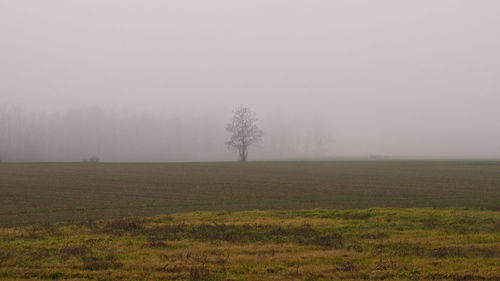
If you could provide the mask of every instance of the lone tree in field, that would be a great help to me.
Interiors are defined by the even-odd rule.
[[[239,160],[243,162],[247,161],[248,149],[249,147],[258,143],[261,139],[263,134],[262,130],[258,128],[256,124],[257,120],[256,115],[250,108],[244,107],[240,107],[233,110],[232,122],[227,125],[226,130],[232,134],[229,140],[225,143],[228,148],[237,152],[239,156]]]

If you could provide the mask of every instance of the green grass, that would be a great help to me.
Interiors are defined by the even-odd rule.
[[[377,280],[500,280],[500,211],[449,208],[445,209],[419,208],[415,209],[308,210],[224,212],[200,212],[147,217],[134,217],[110,220],[50,224],[0,229],[0,280],[36,280],[59,279],[84,280]]]
[[[465,207],[498,209],[500,205],[500,162],[496,161],[327,161],[323,162],[261,162],[239,163],[181,163],[159,164],[65,163],[0,163],[0,226],[12,226],[61,221],[80,221],[88,219],[113,218],[128,216],[148,216],[160,214],[207,210],[224,211],[279,209],[301,209],[322,208],[337,209],[387,207]]]

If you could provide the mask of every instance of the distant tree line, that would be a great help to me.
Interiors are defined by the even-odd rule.
[[[155,162],[172,161],[200,161],[229,160],[232,156],[227,152],[226,147],[235,152],[239,160],[248,161],[249,149],[260,143],[260,148],[251,151],[253,159],[266,157],[271,158],[314,156],[325,151],[329,144],[328,135],[323,127],[312,123],[306,126],[294,123],[287,123],[283,120],[266,118],[265,122],[258,121],[255,113],[247,108],[237,108],[226,128],[230,135],[224,133],[223,127],[228,121],[224,114],[211,116],[185,116],[181,118],[153,117],[147,115],[113,111],[96,108],[76,108],[52,113],[28,112],[20,108],[0,104],[0,160],[4,162],[17,161],[21,162],[28,161],[95,161],[94,156],[101,161],[151,161]],[[265,130],[265,138],[262,137]]]

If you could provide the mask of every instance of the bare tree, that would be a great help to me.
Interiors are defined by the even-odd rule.
[[[253,145],[257,144],[261,139],[263,134],[262,130],[257,127],[256,123],[258,120],[255,113],[249,108],[245,107],[240,107],[233,110],[232,122],[227,125],[226,130],[232,134],[229,140],[225,143],[228,148],[237,152],[239,156],[239,160],[243,162],[247,161],[248,152],[248,148]]]

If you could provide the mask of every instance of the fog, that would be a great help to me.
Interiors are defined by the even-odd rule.
[[[260,145],[250,150],[249,160],[286,159],[313,159],[382,157],[399,158],[500,158],[500,2],[493,0],[375,1],[277,0],[235,1],[140,1],[120,0],[28,1],[0,0],[0,161],[78,161],[96,154],[104,161],[216,161],[236,160],[237,156],[223,145],[229,134],[224,130],[234,107],[247,106],[257,113],[264,136]]]

